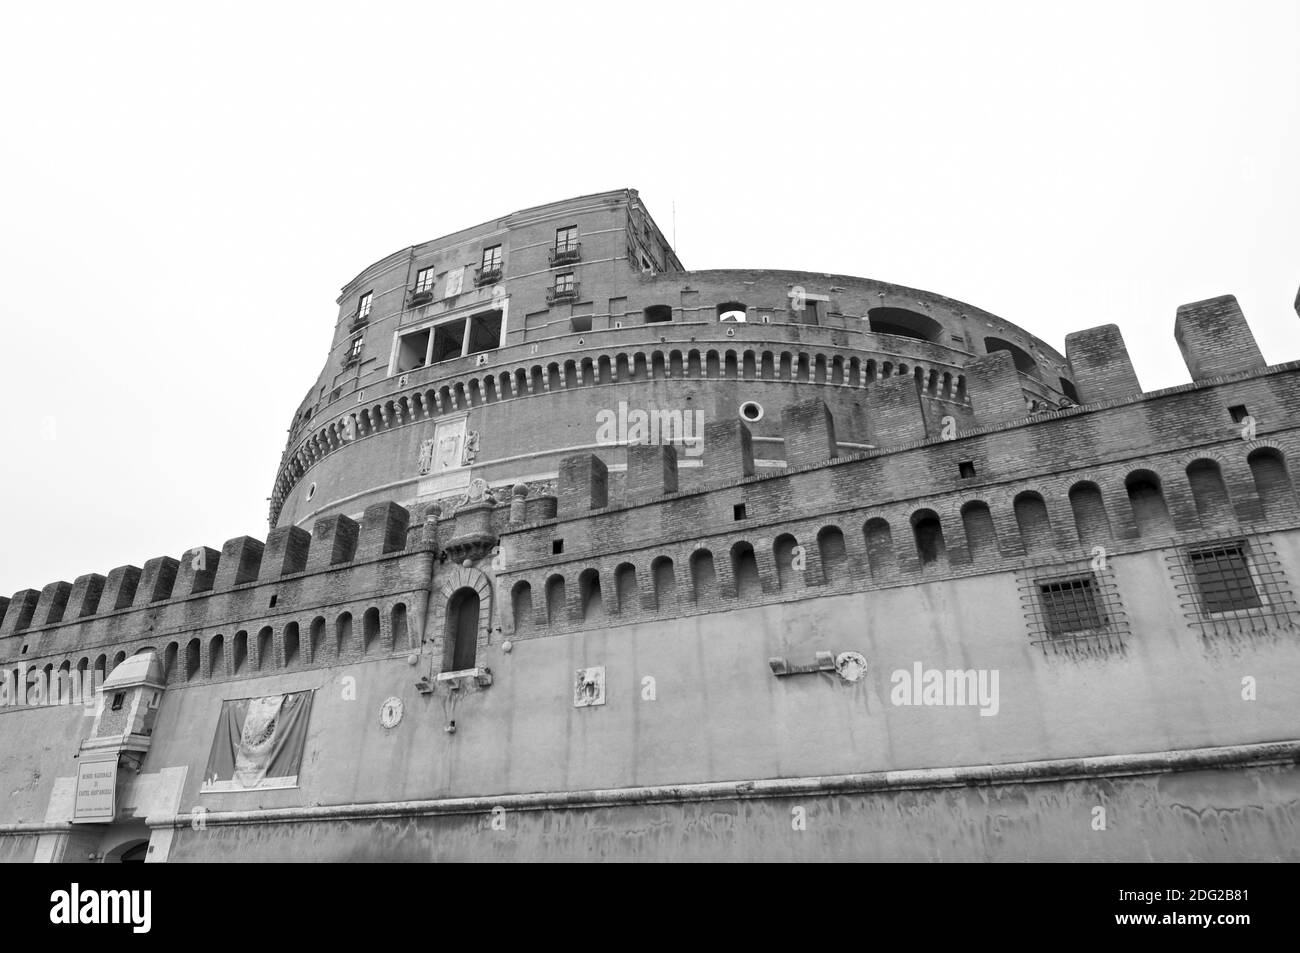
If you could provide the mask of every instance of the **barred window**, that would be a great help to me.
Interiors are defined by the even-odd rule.
[[[1248,564],[1243,545],[1238,542],[1207,549],[1195,550],[1188,554],[1204,611],[1210,613],[1259,608],[1262,603]]]
[[[435,283],[435,270],[432,266],[418,270],[414,289],[416,293],[432,291]]]
[[[1106,625],[1098,606],[1096,590],[1091,577],[1080,577],[1040,583],[1040,594],[1047,635],[1054,637],[1082,631],[1099,629]]]

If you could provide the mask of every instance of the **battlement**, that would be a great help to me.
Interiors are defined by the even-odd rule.
[[[208,618],[227,620],[262,615],[278,604],[273,596],[265,606],[254,603],[251,594],[284,583],[291,594],[309,596],[299,604],[318,598],[304,580],[342,571],[352,575],[343,587],[363,591],[374,587],[374,572],[360,572],[373,564],[397,557],[422,556],[427,564],[433,549],[433,525],[412,524],[410,512],[394,503],[381,503],[368,507],[360,522],[338,515],[317,520],[311,532],[293,526],[273,531],[265,542],[245,536],[228,540],[220,550],[205,546],[194,547],[178,557],[161,556],[146,561],[143,568],[129,565],[115,568],[105,576],[93,573],[78,577],[73,584],[58,580],[38,590],[21,590],[8,599],[0,599],[0,639],[10,639],[0,650],[6,660],[27,654],[18,644],[37,641],[54,629],[76,629],[75,643],[95,644],[114,631],[131,627],[120,620],[145,616],[149,632],[202,626]],[[428,587],[428,570],[413,566],[397,579],[385,574],[385,584],[408,589]],[[331,585],[321,582],[318,590],[324,594]]]

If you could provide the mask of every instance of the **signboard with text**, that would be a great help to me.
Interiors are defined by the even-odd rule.
[[[118,761],[115,753],[111,759],[79,762],[78,767],[73,823],[112,822],[115,811],[115,795]]]

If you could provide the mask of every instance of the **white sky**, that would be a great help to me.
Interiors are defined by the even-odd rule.
[[[1171,333],[1176,305],[1226,292],[1238,295],[1269,363],[1300,359],[1300,325],[1292,306],[1300,280],[1300,10],[1296,2],[1030,3],[490,3],[209,4],[65,3],[0,7],[0,319],[7,435],[0,465],[0,594],[265,532],[266,501],[293,412],[325,361],[340,287],[366,265],[395,250],[534,204],[612,188],[635,187],[671,239],[675,201],[678,250],[687,268],[790,268],[855,274],[943,293],[998,313],[1061,348],[1068,331],[1118,322],[1147,390],[1188,380]]]

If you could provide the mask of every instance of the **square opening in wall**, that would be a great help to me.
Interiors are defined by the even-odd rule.
[[[563,539],[555,539],[552,543],[552,555],[558,555],[563,553],[563,549],[564,543]]]
[[[431,332],[426,328],[425,330],[402,336],[399,340],[396,371],[400,373],[424,366]]]
[[[592,328],[592,322],[593,316],[589,314],[584,315],[575,315],[571,317],[571,331],[580,333],[590,332]]]
[[[1229,407],[1229,411],[1234,422],[1241,423],[1249,414],[1246,405],[1234,405]]]
[[[466,323],[463,319],[435,326],[431,363],[437,363],[461,356]]]
[[[733,506],[733,521],[739,521],[746,518],[746,504],[737,504]]]
[[[470,320],[468,346],[467,353],[472,354],[498,348],[500,344],[500,340],[503,318],[503,313],[500,309],[472,316]]]
[[[973,478],[976,474],[974,463],[971,461],[963,461],[959,463],[959,471],[960,477],[964,479],[969,478]]]

